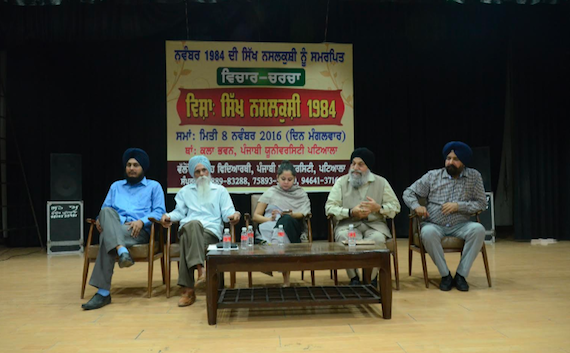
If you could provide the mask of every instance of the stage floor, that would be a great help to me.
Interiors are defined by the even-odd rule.
[[[140,263],[128,269],[116,268],[112,288],[112,304],[95,311],[83,311],[80,306],[96,292],[91,286],[86,291],[85,300],[80,299],[81,279],[83,260],[81,255],[47,255],[39,248],[0,248],[0,352],[210,352],[245,352],[249,353],[278,351],[359,352],[393,352],[404,353],[427,352],[570,352],[570,241],[540,246],[498,239],[495,244],[487,244],[493,287],[488,288],[482,258],[478,255],[468,279],[471,289],[466,293],[457,291],[441,292],[436,286],[440,278],[434,264],[428,259],[430,278],[434,280],[428,290],[423,283],[420,256],[414,252],[412,277],[408,276],[407,239],[398,239],[401,290],[393,292],[392,320],[381,320],[381,305],[355,305],[281,309],[219,309],[216,326],[208,326],[206,308],[205,287],[197,290],[197,302],[189,308],[177,308],[178,292],[176,285],[177,271],[173,265],[172,298],[166,298],[159,265],[155,263],[153,297],[146,298],[146,263]],[[278,272],[271,277],[261,273],[253,273],[253,284],[271,284],[278,286],[283,279]],[[291,281],[294,286],[310,285],[310,273],[306,270],[304,282],[299,272],[292,272]],[[333,285],[328,271],[316,271],[316,285]],[[459,254],[446,254],[452,274],[459,263]],[[237,287],[247,287],[247,273],[237,273]],[[345,271],[339,271],[340,283],[349,282]]]

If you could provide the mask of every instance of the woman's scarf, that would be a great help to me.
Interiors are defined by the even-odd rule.
[[[311,212],[311,208],[310,201],[307,194],[300,186],[296,185],[292,186],[289,190],[283,190],[278,184],[271,187],[260,197],[259,201],[268,205],[274,205],[278,207],[282,210],[290,210],[296,213],[302,213],[304,216]]]

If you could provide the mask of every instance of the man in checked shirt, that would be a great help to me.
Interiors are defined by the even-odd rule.
[[[486,208],[486,198],[481,175],[477,170],[466,167],[472,156],[472,150],[467,144],[457,141],[452,141],[445,145],[442,152],[445,159],[445,167],[429,171],[404,191],[403,200],[407,206],[422,218],[420,237],[425,249],[436,265],[442,278],[439,288],[443,291],[449,291],[454,286],[461,291],[469,291],[469,286],[466,280],[472,265],[483,244],[485,236],[485,229],[480,223],[469,221],[472,215]],[[452,236],[464,239],[465,243],[459,265],[453,278],[447,266],[444,256],[441,240],[445,236]],[[419,205],[418,198],[425,198],[427,202],[427,207]]]

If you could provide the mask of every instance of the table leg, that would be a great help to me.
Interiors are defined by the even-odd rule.
[[[215,325],[217,318],[217,312],[218,290],[218,284],[219,274],[218,276],[216,265],[210,261],[207,260],[207,289],[206,293],[207,297],[207,305],[208,325]]]
[[[382,310],[384,319],[391,319],[392,309],[392,291],[391,274],[390,253],[382,253],[380,259],[379,277],[379,281],[381,300]]]
[[[371,280],[371,276],[372,270],[371,268],[363,268],[362,270],[363,274],[363,278],[362,279],[364,284],[370,284]]]
[[[225,273],[221,272],[219,272],[217,277],[218,279],[218,289],[223,290],[225,286]]]

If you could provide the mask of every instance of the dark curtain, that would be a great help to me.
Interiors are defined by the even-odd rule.
[[[49,196],[49,153],[80,153],[83,158],[83,196],[86,216],[95,217],[111,182],[122,177],[121,154],[127,147],[138,146],[150,154],[151,167],[147,175],[166,185],[166,174],[164,40],[198,40],[354,43],[355,146],[369,146],[377,155],[377,165],[374,171],[388,179],[400,199],[404,189],[428,170],[442,166],[441,148],[448,140],[462,140],[474,147],[490,147],[492,187],[495,191],[500,165],[505,108],[507,67],[511,67],[520,81],[514,82],[515,117],[515,134],[539,135],[558,156],[553,171],[558,175],[559,201],[567,197],[568,155],[561,147],[563,129],[546,123],[546,116],[552,120],[564,113],[568,61],[550,56],[568,50],[567,42],[554,37],[549,41],[542,40],[544,36],[568,33],[568,6],[523,7],[445,4],[400,4],[363,1],[265,1],[248,2],[145,4],[141,5],[73,4],[54,7],[16,7],[0,2],[0,48],[8,52],[8,75],[7,90],[10,113],[20,143],[36,211],[45,238],[45,206]],[[525,137],[515,139],[515,159],[529,164],[530,153],[536,153],[537,163],[517,166],[517,187],[539,169],[540,163],[551,165],[540,149],[530,148]],[[327,194],[312,194],[314,239],[326,239],[326,227],[323,207]],[[10,236],[12,246],[37,246],[37,234],[31,232]],[[396,220],[398,236],[407,236],[407,209],[405,205]],[[250,211],[249,195],[231,195],[241,213]],[[527,43],[527,36],[513,29],[526,27],[524,20],[532,22],[535,40]],[[521,215],[525,221],[543,225],[537,217],[537,205],[532,205],[532,211]],[[550,87],[534,87],[534,80],[544,80],[543,72],[550,72]],[[553,238],[563,234],[562,224],[552,221]],[[167,210],[174,208],[173,195],[167,197]],[[544,183],[533,184],[533,193],[543,189]],[[531,71],[535,56],[542,68]],[[568,208],[559,202],[560,216]],[[518,114],[534,117],[520,121]],[[518,199],[523,206],[528,195]],[[545,119],[534,119],[536,112]],[[543,125],[540,130],[530,123]]]
[[[568,39],[567,14],[561,13],[553,14],[549,19],[550,25],[546,26],[527,13],[520,13],[510,29],[516,34],[511,37],[510,54],[512,98],[515,119],[513,124],[514,214],[515,237],[519,240],[527,240],[538,238],[570,239],[570,229],[566,224],[566,218],[570,211],[569,203],[570,197],[570,148],[568,144],[567,123],[570,106],[568,97],[570,96],[570,40]]]

